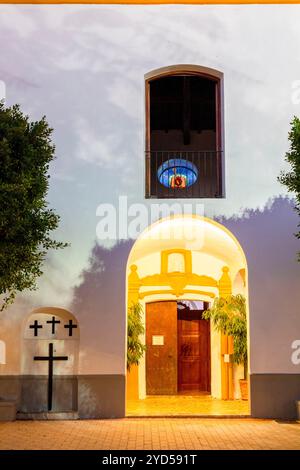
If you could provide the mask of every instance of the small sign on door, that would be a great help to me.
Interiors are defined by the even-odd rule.
[[[164,345],[164,336],[157,335],[153,335],[152,338],[152,345]]]
[[[229,354],[224,354],[224,363],[230,363],[231,361],[231,355]]]

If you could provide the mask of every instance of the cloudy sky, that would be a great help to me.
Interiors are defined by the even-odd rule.
[[[300,113],[300,105],[292,97],[300,77],[300,6],[76,6],[72,5],[26,6],[0,5],[0,93],[6,88],[6,102],[8,106],[18,102],[33,120],[45,114],[54,130],[57,158],[51,168],[51,184],[49,202],[63,218],[57,237],[72,242],[72,247],[49,258],[46,277],[41,280],[41,290],[44,303],[49,303],[55,294],[58,303],[67,304],[73,286],[86,263],[96,237],[96,208],[100,203],[109,202],[116,204],[119,195],[128,195],[131,202],[143,202],[144,74],[155,68],[180,63],[197,64],[218,69],[224,72],[226,176],[226,200],[205,201],[205,213],[209,216],[238,214],[242,208],[262,208],[270,198],[284,192],[275,179],[283,167],[283,156],[287,148],[287,134],[292,116]]]

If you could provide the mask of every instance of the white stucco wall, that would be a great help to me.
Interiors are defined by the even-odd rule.
[[[125,374],[125,266],[130,247],[113,250],[110,257],[99,250],[92,255],[97,262],[92,269],[88,260],[96,238],[96,207],[105,201],[117,207],[119,195],[128,195],[130,202],[150,204],[144,197],[144,74],[159,67],[179,63],[198,64],[218,69],[224,73],[226,177],[226,198],[222,200],[204,200],[204,212],[208,217],[224,214],[230,217],[240,214],[240,208],[264,208],[268,199],[283,192],[276,178],[282,168],[290,120],[294,114],[300,114],[297,96],[297,82],[300,78],[297,57],[300,44],[300,5],[276,6],[123,6],[68,5],[30,6],[0,5],[0,39],[3,49],[0,57],[1,79],[5,86],[7,106],[18,102],[33,120],[45,114],[55,130],[54,137],[58,157],[52,164],[49,202],[63,218],[56,237],[71,242],[71,248],[49,256],[37,291],[19,296],[15,305],[0,314],[0,338],[6,342],[6,364],[0,364],[0,374],[20,374],[20,354],[23,318],[35,307],[50,305],[70,309],[78,319],[81,328],[79,374]],[[229,222],[245,249],[249,265],[251,356],[251,373],[300,373],[299,366],[291,362],[291,343],[300,336],[299,266],[295,261],[296,246],[292,234],[296,229],[296,220],[290,214],[289,231],[283,231],[286,225],[285,212],[275,212],[273,218],[266,213],[242,222]]]

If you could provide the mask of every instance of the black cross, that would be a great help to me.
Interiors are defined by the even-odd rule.
[[[68,328],[69,330],[69,336],[73,336],[73,328],[77,328],[77,325],[73,324],[72,318],[70,321],[69,319],[69,324],[65,325],[64,324],[64,328]]]
[[[35,319],[34,324],[30,325],[29,328],[34,329],[34,336],[38,336],[38,329],[43,328],[43,326],[38,324],[38,320],[36,320]]]
[[[53,315],[52,320],[48,320],[46,323],[48,324],[52,324],[52,334],[55,334],[55,325],[61,323],[60,320],[55,320],[55,318]]]
[[[58,360],[68,360],[68,356],[53,356],[53,343],[49,343],[49,355],[47,356],[34,356],[34,360],[49,361],[48,364],[48,411],[52,411],[52,405],[53,383],[53,361]]]

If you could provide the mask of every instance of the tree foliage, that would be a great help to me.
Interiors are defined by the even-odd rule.
[[[295,197],[296,204],[295,205],[295,209],[300,217],[300,119],[295,116],[291,123],[291,129],[288,138],[290,143],[290,147],[288,151],[285,156],[285,160],[290,166],[290,170],[286,172],[281,172],[281,173],[278,179],[281,183],[287,187],[288,191],[293,192]],[[294,235],[300,240],[300,230]],[[298,261],[300,261],[300,252],[298,252]],[[300,228],[300,222],[297,227]]]
[[[2,298],[1,311],[14,300],[16,293],[27,289],[32,290],[36,288],[36,280],[42,273],[43,262],[49,249],[56,249],[66,247],[65,243],[57,242],[50,237],[50,233],[58,227],[59,217],[53,210],[49,209],[46,199],[49,183],[49,163],[53,160],[55,148],[51,141],[51,130],[44,116],[40,121],[30,122],[28,116],[24,115],[17,104],[8,109],[0,101],[0,246],[0,294]]]
[[[233,337],[234,347],[233,361],[237,364],[244,364],[245,377],[246,376],[247,362],[247,325],[246,300],[244,296],[240,294],[236,295],[231,295],[224,297],[216,298],[211,308],[203,313],[203,319],[211,320],[216,330],[226,335]]]
[[[140,303],[133,303],[128,310],[128,319],[127,354],[127,368],[129,371],[132,365],[138,365],[140,360],[142,357],[146,348],[142,343],[140,339],[140,335],[144,334],[144,328],[142,320],[142,315],[143,311]]]

